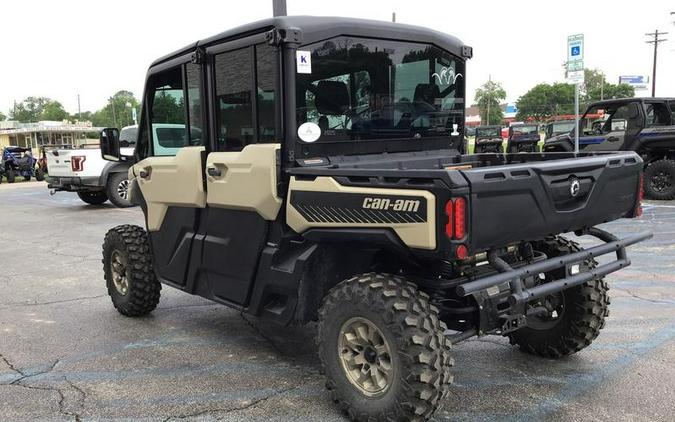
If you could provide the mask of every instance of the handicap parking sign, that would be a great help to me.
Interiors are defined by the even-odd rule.
[[[578,46],[572,46],[571,49],[571,56],[579,56],[580,54],[580,46],[576,45]]]

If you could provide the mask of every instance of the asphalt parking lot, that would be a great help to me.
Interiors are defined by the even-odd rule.
[[[136,208],[92,207],[80,202],[74,194],[49,195],[45,183],[0,184],[0,420],[191,420],[340,421],[344,419],[325,394],[312,339],[312,327],[285,329],[260,326],[227,308],[164,286],[159,307],[148,317],[133,320],[119,315],[108,300],[102,276],[101,243],[107,228],[124,223],[142,224],[142,213]],[[675,403],[675,202],[648,203],[642,219],[614,222],[605,226],[620,235],[652,229],[655,238],[630,248],[633,266],[609,277],[612,298],[611,313],[607,325],[593,345],[581,353],[559,361],[540,359],[522,353],[497,336],[460,343],[455,350],[455,386],[437,420],[673,420]]]

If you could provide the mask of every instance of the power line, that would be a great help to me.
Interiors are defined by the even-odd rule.
[[[656,78],[657,56],[658,44],[667,40],[668,39],[660,38],[658,37],[664,35],[668,34],[668,32],[660,32],[657,28],[654,33],[646,33],[645,35],[649,37],[653,37],[653,40],[646,41],[646,43],[654,45],[653,62],[652,85],[652,97],[655,97]]]

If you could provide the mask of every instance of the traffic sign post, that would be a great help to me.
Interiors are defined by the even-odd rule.
[[[573,83],[575,86],[574,111],[575,117],[575,138],[574,142],[575,148],[575,154],[579,152],[579,85],[584,83],[584,69],[583,65],[584,51],[584,34],[568,35],[567,44],[567,70],[566,74],[568,83]]]

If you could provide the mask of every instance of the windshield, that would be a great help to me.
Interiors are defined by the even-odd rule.
[[[556,122],[552,123],[552,129],[554,133],[562,133],[569,132],[573,130],[575,125],[574,121],[566,121],[562,122]]]
[[[538,126],[536,125],[528,125],[524,126],[513,126],[512,129],[514,135],[534,134],[538,133]]]
[[[335,142],[347,140],[446,138],[460,135],[464,119],[464,87],[463,62],[449,53],[430,45],[403,42],[345,37],[339,37],[300,48],[298,54],[297,95],[297,113],[298,135],[302,142]]]
[[[480,127],[476,129],[476,135],[477,137],[486,138],[501,138],[501,129],[500,127],[496,127],[480,128]]]

